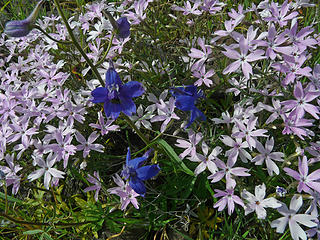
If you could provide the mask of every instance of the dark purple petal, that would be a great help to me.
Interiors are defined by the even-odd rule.
[[[135,81],[131,81],[127,83],[121,88],[120,93],[121,96],[125,96],[129,98],[132,98],[141,96],[144,92],[145,91],[142,84],[139,82]]]
[[[103,87],[101,87],[94,89],[91,93],[91,94],[93,97],[93,98],[92,102],[95,103],[101,103],[106,101],[107,99],[108,90],[107,89]]]
[[[129,184],[130,186],[134,191],[142,196],[146,193],[146,189],[144,184],[139,178],[135,177],[131,177],[129,181]]]

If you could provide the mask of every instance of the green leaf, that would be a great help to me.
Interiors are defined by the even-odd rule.
[[[44,231],[40,229],[36,229],[34,230],[29,230],[22,233],[25,235],[32,235],[36,234],[41,233]]]
[[[174,150],[165,140],[161,139],[160,138],[157,142],[162,148],[172,161],[173,161],[178,164],[183,171],[184,172],[189,175],[194,176],[195,176],[193,172],[187,167],[179,157]]]
[[[51,236],[45,232],[41,235],[43,235],[45,239],[49,240],[53,240],[55,239],[51,238]]]
[[[16,198],[12,197],[8,195],[7,196],[7,200],[11,202],[15,202],[20,204],[24,202]],[[0,193],[0,198],[5,199],[5,194],[1,192]]]

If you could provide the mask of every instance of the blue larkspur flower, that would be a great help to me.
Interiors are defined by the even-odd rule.
[[[5,33],[6,34],[11,37],[23,37],[29,34],[29,32],[33,29],[34,25],[34,23],[40,10],[42,3],[46,0],[40,0],[32,12],[26,19],[20,20],[16,20],[10,21],[6,23],[4,31]]]
[[[143,181],[147,180],[155,176],[159,173],[160,169],[159,165],[155,164],[151,165],[142,166],[143,164],[147,159],[149,155],[149,151],[141,157],[133,159],[131,159],[131,155],[129,147],[128,150],[126,160],[126,164],[122,172],[122,175],[126,180],[129,179],[129,184],[130,186],[134,191],[142,196],[146,193],[146,189],[144,184]]]
[[[122,17],[117,20],[118,28],[118,37],[121,38],[125,38],[129,37],[130,33],[130,24],[127,19],[126,17]]]
[[[136,106],[132,99],[132,98],[140,96],[144,93],[144,89],[141,83],[136,81],[131,81],[125,84],[123,84],[118,74],[115,70],[112,63],[106,74],[106,83],[105,87],[99,87],[92,91],[91,94],[93,96],[92,103],[104,103],[104,107],[105,115],[114,119],[118,117],[121,112],[129,116],[136,112]]]
[[[204,121],[206,120],[206,118],[204,114],[195,106],[196,103],[199,98],[203,98],[204,96],[203,92],[201,90],[197,90],[197,87],[193,85],[188,85],[190,86],[172,88],[171,94],[175,97],[176,100],[175,105],[177,108],[183,111],[191,111],[191,116],[189,121],[185,128],[187,128],[198,118]]]

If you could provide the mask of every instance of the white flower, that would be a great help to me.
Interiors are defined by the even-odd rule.
[[[65,172],[60,171],[54,168],[53,167],[53,166],[55,163],[56,158],[52,156],[52,153],[50,153],[47,157],[46,162],[42,159],[40,158],[36,159],[36,163],[42,168],[35,171],[28,176],[29,181],[33,181],[39,178],[43,175],[44,175],[44,187],[47,189],[49,189],[50,182],[52,177],[57,178],[64,178],[63,175]]]
[[[266,187],[264,183],[261,185],[259,185],[255,187],[255,195],[252,194],[246,190],[244,190],[241,194],[242,198],[248,201],[248,202],[245,206],[245,215],[246,215],[254,211],[256,212],[258,219],[265,219],[267,215],[265,208],[269,207],[272,208],[276,208],[281,207],[281,203],[277,201],[274,197],[264,199],[266,192]]]

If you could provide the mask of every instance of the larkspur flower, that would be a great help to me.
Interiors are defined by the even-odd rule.
[[[300,157],[299,162],[298,172],[289,168],[284,168],[284,170],[288,175],[292,177],[299,182],[297,189],[299,193],[303,190],[303,191],[308,193],[312,189],[320,193],[320,181],[319,183],[320,177],[320,169],[316,170],[308,175],[309,168],[308,165],[307,157],[303,155],[302,161]]]
[[[32,12],[26,19],[22,20],[18,20],[10,21],[6,23],[4,31],[8,36],[15,37],[23,37],[29,34],[29,33],[33,28],[34,27],[33,24],[34,24],[41,7],[42,3],[46,2],[44,1],[46,0],[40,0]]]
[[[283,206],[273,197],[272,197],[264,199],[265,197],[266,192],[266,188],[265,184],[263,184],[255,187],[255,195],[252,194],[245,189],[241,192],[241,197],[247,201],[248,203],[245,204],[245,215],[246,215],[254,211],[256,212],[258,219],[265,219],[267,215],[267,210],[266,212],[265,208],[277,208]]]
[[[99,201],[98,200],[99,191],[101,190],[101,185],[99,173],[100,172],[94,171],[94,176],[90,176],[92,175],[88,174],[88,179],[87,177],[88,182],[89,182],[94,185],[88,187],[83,190],[85,192],[91,191],[95,191],[95,196],[94,194],[95,201]]]
[[[291,235],[293,239],[293,240],[297,240],[302,239],[307,240],[307,236],[304,230],[300,227],[298,223],[299,223],[310,228],[312,227],[316,227],[318,225],[314,222],[317,218],[316,217],[308,214],[297,214],[298,210],[300,209],[303,204],[302,196],[298,195],[294,195],[291,200],[290,204],[290,208],[289,210],[285,204],[284,204],[279,208],[277,209],[279,213],[283,215],[283,217],[281,217],[271,222],[271,226],[272,228],[276,228],[276,232],[280,233],[284,232],[287,225],[289,222],[289,227]]]
[[[136,112],[136,106],[132,99],[132,98],[140,96],[144,93],[144,89],[141,83],[134,81],[128,82],[125,84],[123,84],[118,74],[115,70],[112,63],[111,63],[109,68],[106,74],[106,87],[99,87],[92,91],[92,97],[93,95],[92,103],[104,103],[104,109],[106,116],[115,119],[120,115],[120,111],[129,116]]]
[[[117,20],[118,27],[117,31],[118,29],[118,35],[116,35],[120,38],[125,38],[129,37],[130,33],[130,24],[127,19],[126,17],[122,17]]]
[[[142,196],[144,196],[146,192],[146,189],[144,184],[143,181],[147,180],[157,175],[160,170],[160,166],[156,164],[143,166],[142,165],[147,159],[149,155],[150,150],[143,156],[138,158],[132,159],[131,160],[131,155],[129,147],[128,150],[126,160],[126,164],[122,172],[122,175],[126,180],[129,179],[129,184],[130,186],[134,191]]]
[[[190,86],[173,88],[171,93],[176,99],[176,100],[175,104],[177,108],[183,111],[191,111],[191,116],[189,121],[185,128],[187,128],[198,118],[199,118],[204,121],[207,120],[205,116],[199,109],[195,107],[196,102],[199,98],[203,98],[203,92],[200,90],[198,91],[196,86],[188,85]]]

